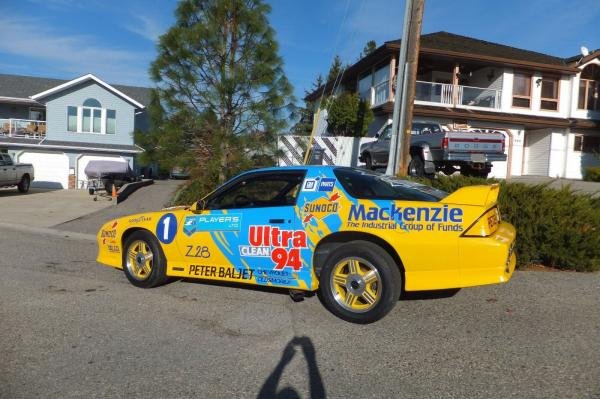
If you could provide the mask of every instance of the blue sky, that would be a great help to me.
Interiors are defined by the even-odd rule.
[[[109,83],[149,86],[148,67],[156,55],[156,39],[174,23],[176,0],[0,0],[0,73],[16,74],[71,79],[91,72]],[[287,74],[294,87],[297,97],[301,97],[318,73],[326,73],[335,54],[339,54],[345,63],[354,63],[367,40],[374,39],[378,44],[401,37],[404,0],[269,0],[272,10],[270,21],[276,31]],[[481,1],[477,0],[426,0],[423,27],[423,34],[441,30],[558,56],[578,55],[580,46],[585,45],[591,50],[600,48],[600,0],[528,0]]]

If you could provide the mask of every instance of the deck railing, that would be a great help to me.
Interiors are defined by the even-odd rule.
[[[12,118],[8,119],[4,119],[0,118],[0,136],[4,136],[22,138],[28,138],[35,139],[44,138],[46,135],[46,121],[22,119],[16,119]]]
[[[460,85],[454,86],[450,84],[416,81],[416,91],[415,100],[419,101],[437,103],[441,104],[478,107],[496,109],[500,109],[502,91],[488,88],[484,88]]]

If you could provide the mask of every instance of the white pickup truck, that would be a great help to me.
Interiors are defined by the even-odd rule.
[[[31,181],[34,179],[34,170],[32,164],[15,164],[10,156],[5,153],[0,153],[0,187],[6,187],[17,186],[19,192],[24,193],[29,190]]]

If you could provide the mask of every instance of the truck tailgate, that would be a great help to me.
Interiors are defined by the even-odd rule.
[[[493,153],[504,153],[504,136],[500,133],[489,133],[467,132],[447,132],[447,152],[474,153],[488,154]]]

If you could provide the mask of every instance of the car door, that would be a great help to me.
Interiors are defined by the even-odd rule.
[[[382,132],[373,148],[373,160],[378,164],[387,164],[389,157],[390,146],[391,136],[391,125],[388,125]]]
[[[299,254],[301,248],[306,247],[306,237],[298,228],[301,224],[295,207],[300,187],[306,172],[302,169],[296,170],[278,170],[254,172],[243,174],[205,199],[205,210],[185,217],[178,241],[179,250],[187,266],[189,276],[211,279],[256,284],[289,287],[298,287],[300,283],[294,274],[303,266]]]
[[[10,156],[4,154],[0,154],[0,184],[14,184],[16,181],[16,167],[13,162]]]

